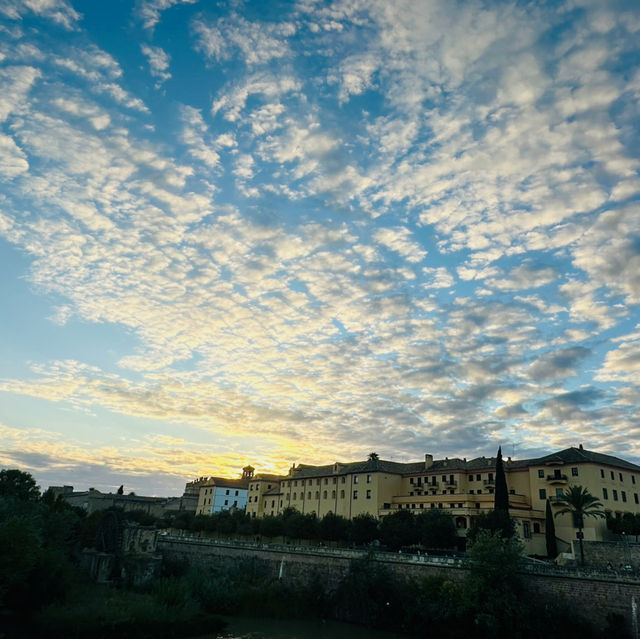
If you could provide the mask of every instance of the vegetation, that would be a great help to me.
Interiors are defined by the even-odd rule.
[[[558,552],[554,518],[552,514],[550,501],[547,498],[546,502],[545,523],[545,536],[547,555],[548,557],[553,558],[558,557]]]
[[[581,486],[571,486],[565,490],[563,496],[568,506],[555,513],[556,517],[561,514],[570,513],[573,517],[574,521],[574,525],[578,530],[578,537],[580,549],[581,563],[584,566],[583,532],[584,524],[584,517],[604,518],[606,517],[602,503],[585,488]]]
[[[640,535],[640,513],[625,513],[620,517],[614,517],[607,513],[607,525],[608,529],[615,534],[633,536],[637,542]]]
[[[494,509],[497,511],[502,511],[508,514],[509,508],[509,504],[508,491],[504,469],[501,447],[499,447],[496,460],[496,475],[495,482]]]

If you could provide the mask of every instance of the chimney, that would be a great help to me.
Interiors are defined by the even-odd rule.
[[[433,464],[433,455],[431,454],[425,454],[425,469],[429,469]]]

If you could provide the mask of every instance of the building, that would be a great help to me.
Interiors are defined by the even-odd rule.
[[[423,462],[399,463],[372,458],[362,462],[339,463],[323,466],[293,465],[285,476],[257,475],[248,482],[247,513],[253,517],[275,515],[287,508],[294,508],[303,513],[315,513],[319,518],[331,512],[350,519],[364,512],[381,518],[399,509],[406,509],[416,513],[428,509],[444,509],[452,514],[460,536],[465,536],[473,517],[493,510],[496,457],[481,457],[469,460],[457,458],[436,460],[427,453]],[[546,500],[550,501],[554,513],[560,511],[565,504],[563,497],[566,487],[579,484],[600,499],[610,516],[620,517],[626,512],[640,513],[640,466],[615,457],[586,450],[581,445],[535,459],[515,460],[507,459],[504,464],[509,494],[510,513],[516,523],[517,530],[528,554],[546,554],[545,531]],[[555,516],[556,535],[561,541],[560,550],[568,550],[577,533],[570,514]],[[606,523],[603,519],[586,518],[584,532],[585,540],[604,540],[607,536]]]
[[[198,487],[198,501],[195,515],[210,515],[225,510],[239,509],[244,510],[247,504],[248,488],[249,481],[253,479],[254,470],[250,465],[243,469],[242,478],[234,479],[219,477],[211,477],[201,478],[187,484],[185,491]]]
[[[194,512],[195,506],[194,501],[184,497],[156,497],[142,496],[133,494],[104,493],[91,487],[88,491],[74,491],[73,486],[51,486],[50,489],[56,497],[61,496],[72,506],[82,508],[88,515],[99,510],[104,510],[115,507],[127,512],[132,511],[142,511],[155,517],[161,517],[170,512],[186,511]]]

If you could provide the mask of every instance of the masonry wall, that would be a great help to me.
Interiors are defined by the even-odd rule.
[[[311,580],[320,577],[329,590],[333,590],[347,573],[351,560],[363,555],[357,551],[317,549],[298,547],[287,550],[266,546],[215,542],[195,539],[183,540],[172,537],[158,539],[158,549],[164,558],[187,562],[191,565],[205,569],[237,566],[240,560],[258,561],[267,574],[291,583],[307,583]],[[543,567],[528,569],[525,578],[532,592],[545,594],[556,599],[567,600],[571,607],[600,627],[605,627],[608,613],[624,615],[630,630],[635,631],[634,639],[638,639],[637,632],[639,619],[637,610],[640,606],[640,578],[636,575],[615,572],[590,574]],[[436,574],[453,581],[463,580],[466,570],[453,559],[406,556],[399,555],[380,559],[398,576],[408,579],[417,579]]]

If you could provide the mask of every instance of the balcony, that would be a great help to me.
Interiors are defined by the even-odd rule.
[[[486,479],[484,480],[483,481],[483,486],[495,486],[495,479]]]
[[[555,505],[563,505],[567,503],[566,501],[566,497],[565,496],[555,495],[556,496],[551,496],[548,498],[551,503]]]
[[[565,483],[569,480],[568,479],[567,475],[559,474],[556,474],[552,475],[547,475],[546,477],[546,481],[550,483]]]
[[[453,480],[455,481],[448,481],[442,482],[443,487],[456,487],[457,485],[457,481]]]

